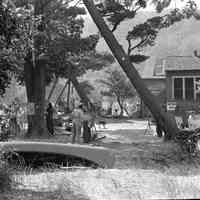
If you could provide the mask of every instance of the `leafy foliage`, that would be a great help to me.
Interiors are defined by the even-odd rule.
[[[113,27],[112,26],[112,31],[116,30],[117,26],[123,21],[126,19],[130,19],[135,17],[137,11],[141,8],[145,8],[146,6],[146,1],[144,0],[137,0],[129,1],[131,0],[119,1],[111,0],[107,0],[103,2],[105,3],[100,3],[97,7],[101,13],[105,16],[106,16],[107,20],[110,22]]]
[[[14,70],[15,74],[20,82],[23,83],[25,74],[24,73],[24,62],[28,59],[31,64],[41,63],[46,66],[46,80],[48,84],[54,76],[68,78],[71,68],[75,71],[77,75],[81,75],[86,72],[86,70],[91,68],[94,70],[99,69],[114,61],[112,55],[96,53],[95,49],[99,38],[97,35],[91,35],[84,38],[81,36],[84,25],[84,21],[80,16],[86,14],[85,9],[82,7],[70,6],[68,1],[55,0],[57,1],[50,0],[34,1],[20,1],[16,0],[15,3],[16,8],[15,11],[17,30],[19,37],[12,40],[12,45],[11,47],[13,55],[18,62],[18,68]],[[38,7],[37,14],[35,10],[34,7]]]
[[[134,54],[136,55],[131,55],[130,58],[131,62],[135,63],[139,63],[143,62],[149,58],[149,56],[142,55],[138,54]]]
[[[148,46],[153,46],[157,37],[159,31],[163,28],[167,28],[175,23],[187,18],[193,17],[200,20],[200,15],[198,12],[197,6],[194,0],[185,0],[186,6],[182,9],[177,8],[170,10],[167,14],[161,15],[162,11],[169,6],[172,0],[151,0],[147,1],[143,0],[127,0],[123,1],[111,0],[106,0],[101,3],[96,5],[98,9],[101,13],[103,17],[105,17],[111,26],[111,30],[114,31],[116,30],[119,24],[125,20],[135,18],[138,11],[142,9],[147,7],[147,2],[153,5],[158,13],[158,16],[153,17],[148,19],[143,23],[133,26],[132,30],[128,32],[126,39],[127,39],[128,45],[127,53],[130,57],[131,61],[137,63],[145,61],[149,57],[145,55],[141,55],[141,59],[137,60],[138,55],[134,53],[135,49],[139,51],[144,48]]]
[[[107,90],[103,91],[102,94],[106,96],[114,96],[122,101],[123,101],[128,98],[135,96],[136,92],[132,85],[131,85],[129,81],[123,73],[124,72],[122,72],[118,70],[114,70],[112,71],[106,71],[107,76],[106,80],[97,80],[101,83],[106,86],[107,86]]]
[[[80,84],[80,88],[84,91],[86,95],[90,94],[90,92],[94,90],[94,87],[88,82],[90,81],[85,80],[83,81],[82,81],[78,84]]]
[[[158,33],[161,29],[166,28],[183,19],[189,18],[193,16],[198,20],[198,16],[197,7],[194,1],[189,1],[187,5],[184,9],[181,10],[177,8],[170,11],[162,16],[156,16],[148,19],[143,23],[134,26],[132,30],[128,32],[126,39],[127,39],[128,44],[128,48],[127,52],[130,57],[131,61],[137,63],[145,61],[148,57],[149,56],[142,55],[140,56],[141,60],[137,62],[137,58],[136,61],[133,59],[138,57],[132,53],[135,49],[140,50],[146,47],[147,46],[153,46],[155,43]],[[162,1],[156,0],[152,1],[156,6],[157,11],[160,12],[165,8],[169,6],[171,0]],[[142,58],[141,56],[143,56],[143,60]]]
[[[11,51],[10,50],[11,43],[12,39],[18,37],[17,30],[15,15],[4,5],[2,0],[0,2],[0,95],[4,95],[6,87],[8,86],[11,80],[10,72],[14,70],[16,67],[16,63]]]
[[[3,4],[3,0],[1,0],[0,3],[0,34],[1,44],[1,48],[4,47],[8,47],[8,46],[11,42],[11,40],[16,33],[17,26],[16,24],[16,20],[13,14],[10,10],[9,8],[8,8]]]

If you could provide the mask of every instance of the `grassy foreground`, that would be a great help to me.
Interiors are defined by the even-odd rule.
[[[50,170],[46,169],[38,171],[26,170],[12,176],[13,180],[17,183],[11,192],[4,193],[1,199],[16,200],[74,200],[116,200],[149,199],[200,198],[200,172],[198,159],[194,159],[182,154],[179,148],[174,143],[163,143],[161,139],[151,135],[145,135],[143,129],[135,129],[131,124],[121,123],[115,130],[112,125],[101,133],[107,135],[107,139],[96,144],[114,149],[116,152],[116,162],[113,169],[94,169],[64,170]],[[71,141],[68,135],[64,140],[63,136],[52,138],[48,141]],[[121,127],[125,127],[123,130]]]
[[[74,172],[67,172],[65,171],[61,172],[33,174],[17,176],[16,175],[15,180],[22,184],[18,186],[18,193],[20,190],[19,196],[23,199],[43,199],[41,200],[50,199],[81,200],[121,200],[144,199],[177,198],[196,198],[200,197],[200,183],[199,181],[200,175],[192,176],[193,172],[189,175],[180,176],[172,175],[170,170],[175,170],[171,169],[162,173],[160,171],[148,170],[141,170],[134,168],[131,169],[110,169],[105,170],[101,169],[95,170],[81,170]],[[17,200],[21,198],[10,198]]]

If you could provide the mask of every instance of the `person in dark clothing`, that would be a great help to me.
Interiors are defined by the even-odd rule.
[[[162,132],[162,128],[159,122],[157,122],[156,125],[156,130],[157,136],[161,138],[163,134]]]
[[[89,143],[91,140],[91,130],[89,126],[88,120],[84,120],[83,123],[83,142],[85,143]]]
[[[165,130],[164,126],[165,128],[164,123],[162,120],[156,120],[156,130],[157,136],[161,138],[163,136],[166,134]],[[164,132],[164,135],[163,134]]]
[[[53,107],[51,103],[49,103],[46,111],[46,120],[47,128],[50,134],[53,135],[54,135],[54,131],[53,118]]]

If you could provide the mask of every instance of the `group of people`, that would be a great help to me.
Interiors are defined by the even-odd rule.
[[[91,113],[87,112],[87,109],[85,109],[83,104],[81,102],[73,111],[70,115],[70,117],[72,120],[72,143],[82,143],[81,137],[82,139],[83,137],[83,142],[86,143],[88,143],[91,139],[91,127],[94,126],[94,117]],[[46,121],[47,129],[50,134],[50,135],[54,135],[54,126],[53,119],[54,109],[51,103],[48,103],[48,105],[46,111]]]
[[[92,137],[91,133],[91,129],[94,125],[94,120],[95,118],[91,113],[87,112],[83,105],[84,104],[80,104],[77,108],[75,108],[71,114],[72,121],[73,125],[72,130],[72,143],[76,143],[75,142],[79,143],[83,142],[81,140],[81,135],[84,143],[87,143],[91,141]]]
[[[10,134],[15,136],[20,134],[22,128],[23,130],[26,119],[24,117],[24,111],[22,107],[17,101],[13,101],[10,105],[2,104],[1,107],[0,112],[1,118],[0,116],[1,124],[1,129],[6,126],[7,122],[8,124]]]

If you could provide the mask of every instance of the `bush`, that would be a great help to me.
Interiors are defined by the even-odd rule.
[[[7,162],[5,159],[4,160],[2,155],[0,155],[0,191],[1,193],[7,191],[9,191],[11,188],[12,181],[11,176],[10,170],[9,170]]]

